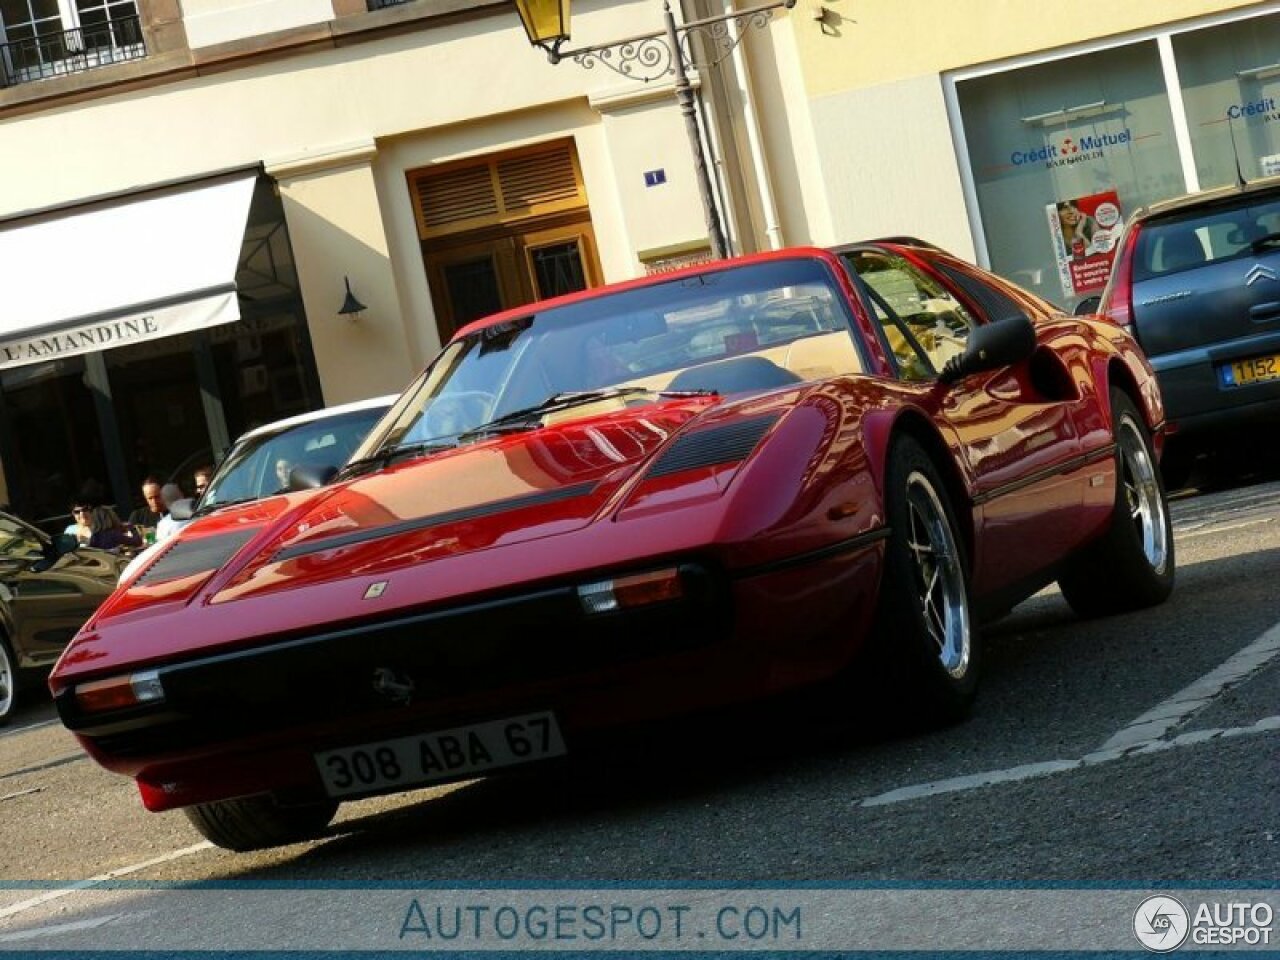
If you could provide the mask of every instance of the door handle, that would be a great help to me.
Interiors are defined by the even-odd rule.
[[[1273,320],[1280,319],[1280,301],[1274,301],[1272,302],[1258,304],[1250,308],[1249,312],[1251,321],[1255,323],[1260,323],[1269,322]]]

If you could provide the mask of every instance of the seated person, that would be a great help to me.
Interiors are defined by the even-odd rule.
[[[177,484],[170,483],[164,485],[161,489],[161,498],[165,509],[165,513],[156,526],[155,535],[155,542],[163,541],[173,534],[178,529],[177,524],[170,511],[173,503],[184,498],[185,494]]]
[[[161,482],[154,476],[147,476],[143,483],[141,488],[145,505],[132,511],[127,522],[136,528],[155,528],[165,511],[161,497]]]
[[[88,545],[93,533],[89,522],[92,511],[92,507],[88,503],[78,502],[71,506],[70,511],[72,518],[72,523],[65,528],[64,534],[75,538],[78,545],[83,546]]]
[[[278,491],[285,491],[289,490],[290,476],[292,465],[288,459],[282,457],[277,459],[275,463],[275,473],[277,484]]]
[[[205,465],[196,469],[193,474],[194,492],[194,496],[197,500],[202,497],[210,482],[215,472],[213,465]]]
[[[100,549],[112,551],[139,549],[144,545],[142,535],[132,526],[125,524],[111,507],[103,505],[93,508],[89,518],[89,526],[92,532],[88,545]]]

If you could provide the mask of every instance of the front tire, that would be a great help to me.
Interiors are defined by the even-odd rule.
[[[905,435],[893,443],[886,472],[886,510],[891,534],[886,546],[876,630],[877,673],[888,674],[896,708],[905,708],[909,721],[952,722],[968,714],[977,689],[979,659],[970,606],[966,559],[946,489],[930,456],[914,438]]]
[[[283,805],[274,796],[267,794],[199,804],[183,809],[189,820],[205,838],[219,847],[236,852],[244,852],[289,844],[315,838],[323,834],[338,809],[338,803],[330,800],[298,805]]]
[[[1169,596],[1176,576],[1174,543],[1166,495],[1144,422],[1134,402],[1123,392],[1113,389],[1111,396],[1117,463],[1116,495],[1110,530],[1074,560],[1059,582],[1065,599],[1080,616],[1091,617],[1135,610],[1159,604]]]

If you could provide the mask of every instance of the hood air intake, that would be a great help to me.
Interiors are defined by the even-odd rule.
[[[754,449],[762,437],[779,418],[778,413],[700,430],[680,436],[663,452],[648,474],[648,478],[656,478],[680,472],[744,460]]]

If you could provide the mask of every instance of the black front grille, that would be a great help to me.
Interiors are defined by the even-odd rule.
[[[412,703],[418,704],[578,675],[612,665],[642,660],[709,645],[724,637],[731,625],[725,579],[697,565],[681,567],[686,590],[682,599],[628,612],[589,616],[583,612],[573,585],[377,623],[367,623],[160,669],[167,700],[161,711],[142,711],[106,718],[77,716],[73,698],[63,695],[58,704],[65,725],[92,737],[103,750],[119,756],[148,755],[251,733],[383,712],[396,708],[395,700],[374,689],[378,670],[413,682]]]

